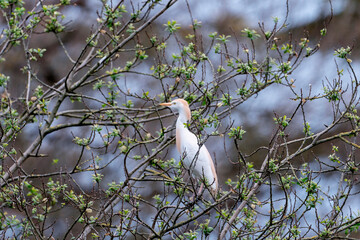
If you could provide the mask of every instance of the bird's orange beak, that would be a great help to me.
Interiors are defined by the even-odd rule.
[[[168,103],[160,103],[159,105],[168,107],[172,105],[170,102]]]

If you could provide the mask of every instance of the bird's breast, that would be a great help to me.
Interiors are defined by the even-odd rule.
[[[187,167],[190,167],[192,161],[198,153],[199,149],[199,147],[196,136],[192,133],[186,129],[183,129],[183,131],[177,129],[177,147],[179,151],[179,152],[183,158],[184,165]]]

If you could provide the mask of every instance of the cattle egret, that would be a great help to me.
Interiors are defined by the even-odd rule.
[[[176,123],[176,145],[177,149],[183,158],[183,163],[185,168],[189,169],[194,176],[198,178],[203,178],[205,177],[210,185],[212,192],[216,192],[218,187],[218,180],[213,161],[204,143],[199,150],[198,138],[191,132],[189,130],[186,123],[191,119],[191,113],[188,102],[182,99],[177,99],[167,103],[161,103],[160,106],[166,106],[179,113],[179,116]]]

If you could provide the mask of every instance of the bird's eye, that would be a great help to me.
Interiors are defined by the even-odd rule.
[[[176,105],[176,102],[173,102],[173,105]]]

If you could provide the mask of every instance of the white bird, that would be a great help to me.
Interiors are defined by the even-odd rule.
[[[187,128],[187,121],[191,121],[191,113],[188,102],[182,99],[177,99],[167,103],[161,103],[160,106],[166,106],[178,112],[179,116],[176,123],[176,146],[179,152],[183,157],[183,163],[186,169],[189,169],[192,174],[198,178],[203,179],[204,177],[207,179],[207,183],[210,185],[212,192],[216,192],[218,187],[218,180],[213,161],[205,145],[199,146],[197,137]]]

